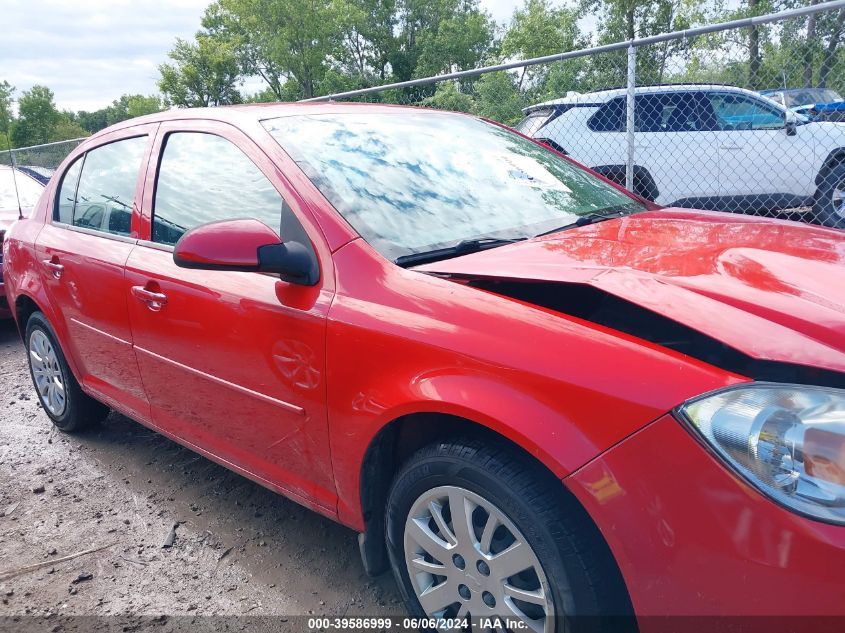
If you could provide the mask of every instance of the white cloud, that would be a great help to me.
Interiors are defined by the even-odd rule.
[[[157,65],[164,61],[176,37],[190,38],[199,29],[202,13],[209,0],[89,0],[78,2],[51,0],[4,0],[2,9],[4,28],[0,43],[0,80],[5,79],[22,91],[36,84],[46,85],[55,92],[57,105],[63,110],[96,109],[104,106],[125,93],[156,93]]]
[[[158,65],[163,62],[177,37],[191,38],[200,27],[201,16],[209,0],[2,0],[3,35],[0,39],[0,80],[7,80],[21,92],[38,83],[53,89],[59,109],[92,110],[104,107],[123,94],[149,94],[157,92]],[[522,0],[480,0],[482,4],[499,24],[509,22],[515,8],[522,4]]]

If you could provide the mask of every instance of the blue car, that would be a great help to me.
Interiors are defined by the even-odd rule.
[[[795,112],[806,116],[815,121],[845,121],[845,101],[836,91],[826,88],[800,88],[798,89],[776,89],[760,91],[760,94],[774,100],[783,106]]]

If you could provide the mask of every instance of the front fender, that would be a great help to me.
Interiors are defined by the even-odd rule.
[[[413,413],[441,413],[460,417],[489,428],[529,452],[557,476],[562,478],[687,398],[746,379],[629,336],[447,280],[400,268],[372,255],[368,245],[357,239],[335,253],[338,292],[330,309],[327,327],[327,399],[332,461],[339,500],[339,519],[359,529],[363,526],[360,497],[361,470],[368,447],[386,424]]]
[[[405,395],[409,401],[384,411],[373,420],[373,435],[398,418],[421,413],[431,413],[455,416],[483,426],[514,442],[540,461],[559,478],[565,476],[594,456],[601,450],[590,437],[584,434],[569,416],[548,403],[535,398],[522,387],[507,382],[500,376],[465,371],[461,373],[431,372],[419,376],[411,382]]]

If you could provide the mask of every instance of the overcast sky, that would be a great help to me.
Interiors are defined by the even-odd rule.
[[[53,89],[59,109],[92,110],[106,106],[122,94],[149,94],[157,92],[158,65],[164,61],[176,37],[189,38],[200,28],[201,15],[211,0],[0,0],[0,21],[3,27],[0,39],[0,81],[7,80],[20,92],[38,83]],[[498,22],[507,22],[520,0],[480,0]]]

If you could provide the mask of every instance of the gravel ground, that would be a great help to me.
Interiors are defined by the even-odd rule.
[[[55,430],[41,408],[30,381],[23,347],[12,322],[0,322],[0,630],[167,630],[180,622],[186,629],[207,631],[254,630],[262,618],[242,616],[280,616],[267,620],[276,628],[288,621],[291,628],[303,629],[308,615],[361,617],[401,613],[399,598],[390,575],[373,580],[366,576],[358,556],[356,534],[227,470],[114,412],[101,427],[72,437]],[[175,539],[171,547],[163,547],[175,525]],[[69,559],[62,559],[94,548],[99,550]]]

